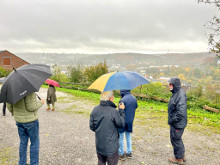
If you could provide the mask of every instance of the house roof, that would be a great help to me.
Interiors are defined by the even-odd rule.
[[[1,53],[5,51],[7,50],[0,50],[0,54]]]
[[[6,50],[0,50],[0,54],[6,51],[17,57],[25,62],[29,64],[30,63],[21,58],[10,52]]]

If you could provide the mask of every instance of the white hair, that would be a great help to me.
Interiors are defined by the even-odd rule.
[[[100,100],[106,101],[110,99],[113,95],[113,91],[108,91],[101,93],[101,97]]]

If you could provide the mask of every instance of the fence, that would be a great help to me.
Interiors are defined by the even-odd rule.
[[[96,93],[101,93],[100,91],[96,90],[86,89],[88,88],[90,84],[84,83],[86,84],[78,83],[73,83],[65,82],[61,82],[60,84],[62,88],[73,89],[78,90],[91,92]],[[149,99],[162,102],[167,103],[169,103],[169,100],[167,99],[153,96],[149,96],[142,94],[137,93],[133,93],[131,94],[140,99]],[[219,113],[220,113],[220,110],[210,107],[209,108],[206,104],[205,106],[204,104],[203,109],[214,112]]]

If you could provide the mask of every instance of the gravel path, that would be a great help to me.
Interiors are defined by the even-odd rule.
[[[40,114],[40,163],[42,165],[97,165],[97,160],[95,146],[95,142],[94,133],[89,128],[89,114],[95,105],[87,100],[74,99],[74,97],[61,92],[57,92],[58,102],[56,105],[56,112],[46,111],[46,104],[39,110]],[[132,136],[133,142],[133,159],[127,159],[124,161],[119,161],[119,165],[165,165],[169,164],[166,159],[172,155],[172,149],[169,138],[169,128],[161,128],[157,127],[152,129],[150,125],[134,125],[134,132]],[[220,134],[215,134],[210,136],[201,134],[201,133],[192,132],[186,129],[183,137],[186,149],[187,165],[220,165]],[[19,139],[14,119],[7,110],[7,115],[4,117],[0,116],[0,164],[5,165],[17,164],[18,160],[18,155]],[[45,99],[47,89],[41,88],[39,93],[39,96]],[[83,110],[86,114],[80,114]]]

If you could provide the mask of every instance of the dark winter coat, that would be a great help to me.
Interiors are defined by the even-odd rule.
[[[90,129],[95,132],[96,145],[96,149],[99,154],[106,156],[110,156],[114,154],[118,149],[119,145],[118,140],[118,133],[117,129],[121,127],[124,127],[124,110],[120,109],[120,111],[116,110],[116,105],[110,101],[100,101],[100,105],[99,105],[95,107],[90,115]]]
[[[53,104],[57,101],[56,96],[56,90],[54,86],[50,85],[47,92],[47,100],[47,104]],[[48,99],[49,97],[50,99],[49,101]]]
[[[168,107],[168,124],[174,127],[175,128],[185,128],[187,124],[187,98],[185,92],[181,87],[180,79],[178,78],[171,78],[168,82],[172,84],[174,88],[173,89],[171,92],[172,92],[172,95],[169,102]]]
[[[132,95],[130,94],[130,90],[121,90],[120,93],[121,97],[122,97],[120,101],[121,102],[123,102],[125,106],[125,127],[122,129],[117,130],[119,131],[119,133],[125,132],[123,131],[132,132],[133,130],[133,123],[135,115],[135,112],[137,108],[138,107],[136,98]]]

